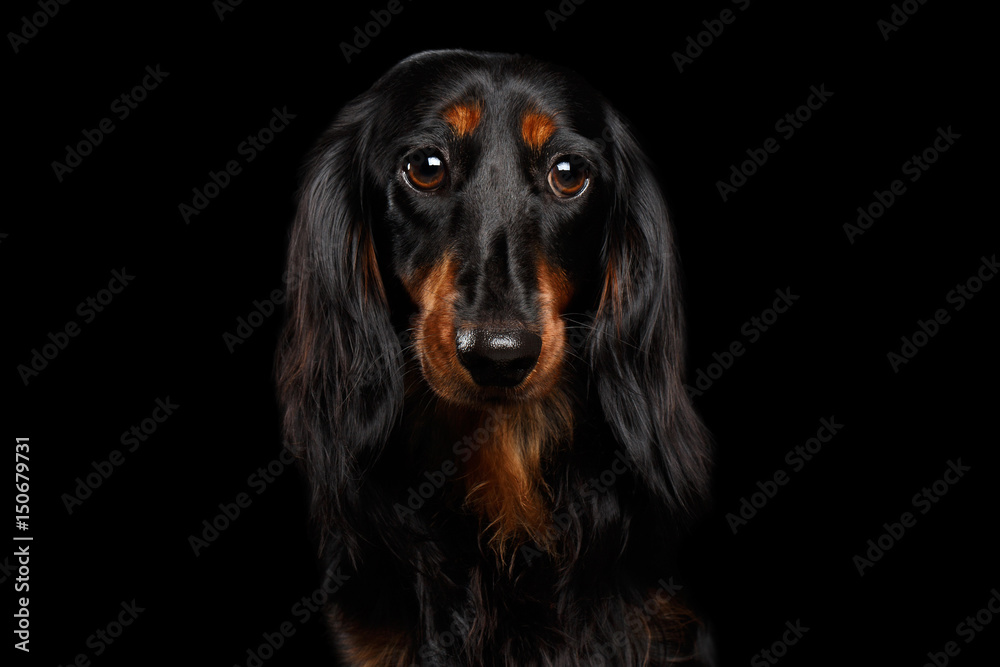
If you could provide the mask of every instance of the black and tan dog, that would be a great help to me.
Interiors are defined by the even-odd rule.
[[[337,646],[348,665],[524,666],[710,664],[702,624],[676,594],[669,563],[681,531],[708,491],[708,440],[683,388],[683,326],[674,247],[666,208],[655,178],[623,118],[576,74],[523,57],[454,51],[420,53],[401,62],[341,112],[310,158],[291,241],[288,321],[279,356],[279,381],[287,444],[301,459],[309,479],[324,561],[345,578],[328,610]]]

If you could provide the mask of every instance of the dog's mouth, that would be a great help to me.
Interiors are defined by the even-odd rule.
[[[558,381],[564,352],[563,329],[561,319],[557,331],[535,331],[516,325],[497,323],[484,326],[456,325],[439,327],[439,321],[445,318],[434,313],[419,316],[414,347],[423,379],[438,396],[456,404],[471,406],[495,403],[512,403],[536,400],[548,394]]]
[[[414,349],[424,380],[438,396],[450,402],[467,406],[537,400],[547,395],[559,382],[567,347],[565,324],[559,313],[568,299],[568,289],[562,285],[555,289],[555,272],[545,266],[539,269],[539,289],[537,297],[541,321],[532,325],[514,320],[467,321],[458,317],[456,311],[455,268],[447,256],[418,283],[419,290],[410,290],[420,309],[414,321]]]

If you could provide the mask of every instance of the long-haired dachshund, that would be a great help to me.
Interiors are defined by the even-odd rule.
[[[323,562],[331,579],[328,617],[339,656],[349,666],[526,666],[711,664],[704,626],[685,603],[671,564],[678,537],[706,496],[709,477],[708,439],[683,387],[683,328],[676,258],[666,206],[650,167],[622,117],[576,74],[521,56],[436,50],[405,59],[343,109],[309,158],[290,244],[288,320],[277,363],[287,446],[300,458],[310,485]]]

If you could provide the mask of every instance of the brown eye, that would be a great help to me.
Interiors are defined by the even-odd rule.
[[[416,189],[429,191],[438,188],[444,181],[446,172],[445,161],[441,154],[432,150],[419,151],[409,156],[406,161],[405,174],[408,181]]]
[[[584,158],[578,155],[567,155],[557,159],[548,174],[548,182],[551,189],[557,196],[565,198],[576,196],[585,190],[589,181],[589,171],[587,163]]]

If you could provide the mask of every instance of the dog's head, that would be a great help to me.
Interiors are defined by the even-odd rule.
[[[375,130],[381,144],[373,147],[384,168],[377,183],[386,235],[391,239],[393,269],[417,308],[412,344],[428,385],[444,400],[465,405],[538,400],[557,386],[568,349],[564,316],[580,291],[593,291],[593,278],[600,265],[600,235],[614,171],[598,144],[604,120],[599,99],[573,78],[522,60],[451,53],[426,55],[408,61],[379,84],[387,90],[385,127]]]
[[[419,377],[439,400],[468,409],[539,402],[565,385],[573,367],[572,391],[597,393],[604,419],[650,489],[672,507],[681,508],[698,496],[706,478],[705,441],[682,384],[683,349],[680,298],[666,205],[643,155],[621,116],[577,75],[524,57],[455,51],[422,52],[401,62],[343,110],[314,152],[304,183],[290,251],[289,322],[281,359],[280,377],[289,443],[343,473],[338,485],[357,476],[358,466],[376,457],[401,410],[406,360],[418,360]],[[322,502],[340,505],[345,489],[335,487]]]

